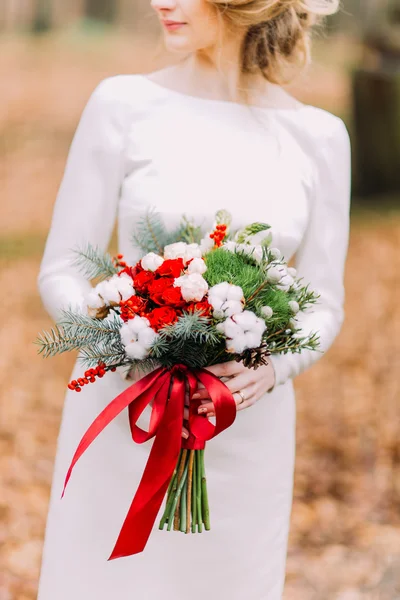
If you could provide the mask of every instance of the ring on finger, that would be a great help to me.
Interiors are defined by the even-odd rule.
[[[241,398],[241,402],[238,404],[241,404],[245,402],[246,400],[246,398],[243,391],[241,390],[240,390],[237,392]]]

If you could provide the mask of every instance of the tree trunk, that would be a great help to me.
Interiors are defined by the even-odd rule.
[[[356,175],[358,191],[361,195],[400,192],[400,68],[397,73],[381,71],[359,70],[354,74],[354,112],[356,140]]]

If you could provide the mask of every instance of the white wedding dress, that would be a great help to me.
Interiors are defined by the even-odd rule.
[[[61,308],[74,303],[78,308],[90,285],[71,264],[71,249],[90,243],[106,250],[117,217],[120,251],[130,263],[140,258],[130,240],[137,219],[153,205],[172,229],[184,213],[208,230],[218,209],[229,208],[234,218],[233,227],[259,220],[271,224],[275,246],[279,247],[288,261],[295,253],[298,272],[321,295],[319,304],[301,318],[304,331],[319,331],[323,353],[330,347],[342,325],[344,296],[343,275],[348,243],[350,191],[350,141],[343,120],[321,109],[300,103],[298,108],[255,107],[251,109],[237,103],[194,97],[166,88],[141,74],[107,78],[96,88],[85,109],[71,147],[38,278],[40,294],[47,311],[55,321]],[[140,481],[152,442],[139,445],[132,442],[126,410],[95,440],[76,466],[63,499],[61,495],[66,472],[83,433],[105,405],[131,384],[119,369],[77,393],[67,390],[59,435],[39,586],[38,600],[194,600],[278,600],[282,597],[292,494],[295,448],[295,399],[292,379],[315,362],[323,354],[312,351],[273,358],[277,385],[254,406],[239,413],[234,425],[207,444],[206,463],[211,511],[211,531],[200,534],[160,531],[156,522],[144,553],[107,561]],[[70,379],[80,376],[86,368],[77,360]],[[141,421],[147,424],[148,410]]]

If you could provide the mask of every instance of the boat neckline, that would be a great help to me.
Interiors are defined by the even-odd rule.
[[[200,102],[218,104],[216,105],[231,106],[241,108],[248,108],[266,112],[295,113],[309,107],[310,105],[301,103],[296,107],[288,108],[269,106],[261,106],[252,104],[250,105],[233,101],[208,98],[192,95],[167,87],[151,79],[145,74],[138,74],[141,78],[146,80],[151,85],[167,93],[180,97]]]

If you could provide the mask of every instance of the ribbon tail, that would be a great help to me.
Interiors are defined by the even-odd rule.
[[[149,403],[154,395],[159,390],[160,384],[154,388],[154,384],[160,379],[162,386],[163,380],[160,376],[164,373],[160,368],[125,390],[111,402],[107,405],[90,426],[82,438],[73,457],[72,461],[67,473],[61,498],[64,496],[65,490],[75,465],[79,459],[91,444],[112,420],[118,416],[126,407],[134,401],[139,398],[143,401]]]
[[[161,422],[137,491],[128,512],[113,550],[108,560],[129,556],[143,551],[150,535],[177,462],[182,444],[181,438],[185,393],[185,381],[175,376],[173,383],[170,397],[166,405],[165,416]],[[170,382],[168,379],[159,393],[168,395]]]

